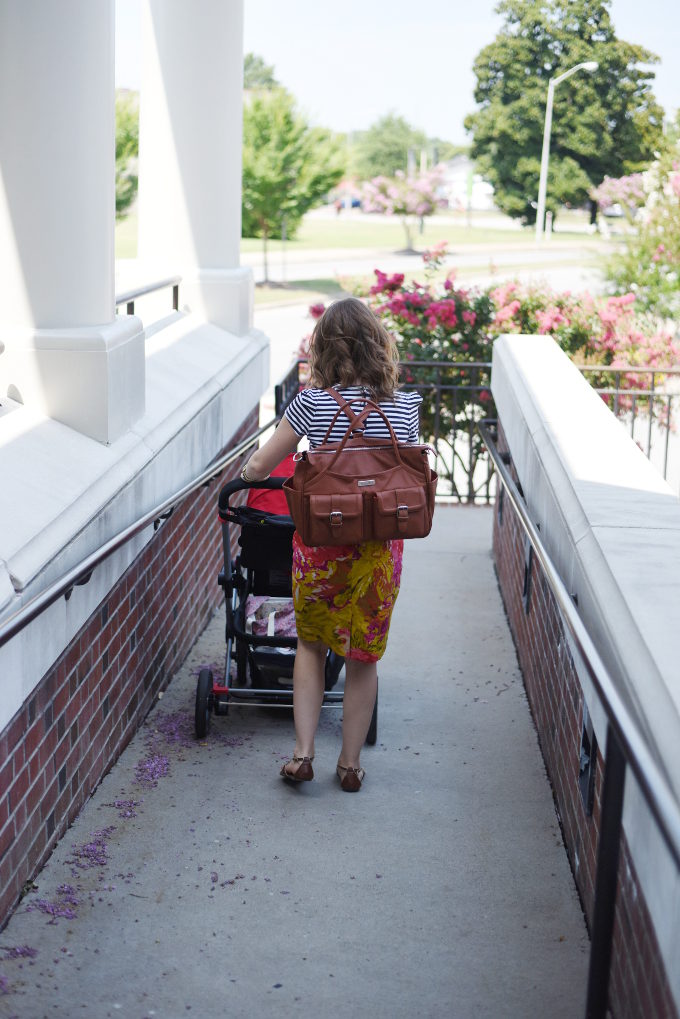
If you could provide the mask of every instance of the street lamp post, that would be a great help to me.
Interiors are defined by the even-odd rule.
[[[580,70],[595,71],[598,67],[598,63],[594,61],[589,61],[578,64],[560,75],[549,80],[544,127],[539,189],[536,224],[536,241],[540,242],[544,236],[545,207],[547,186],[547,173],[548,169],[553,100],[555,87],[564,80]]]

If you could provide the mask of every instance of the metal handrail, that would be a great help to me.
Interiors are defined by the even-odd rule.
[[[62,595],[69,597],[73,587],[87,583],[94,568],[152,523],[156,526],[190,495],[198,489],[207,485],[257,441],[262,434],[275,425],[278,419],[273,418],[209,466],[197,477],[123,529],[61,577],[0,622],[0,648]]]
[[[580,372],[622,373],[627,372],[642,374],[680,375],[680,366],[663,368],[657,367],[645,367],[634,365],[581,365],[575,364]]]
[[[130,315],[134,314],[134,303],[137,298],[144,296],[169,287],[173,287],[173,310],[177,311],[179,308],[179,285],[182,280],[182,276],[176,275],[146,284],[132,289],[115,296],[115,307],[126,305],[126,313]]]
[[[540,563],[566,626],[607,716],[607,732],[600,832],[598,848],[586,1017],[590,1019],[604,1019],[606,1013],[624,788],[626,766],[630,766],[676,866],[680,870],[680,807],[665,777],[653,757],[636,723],[622,699],[587,630],[562,579],[544,546],[537,530],[530,518],[527,507],[506,465],[498,452],[488,426],[480,423],[479,430],[501,482]]]

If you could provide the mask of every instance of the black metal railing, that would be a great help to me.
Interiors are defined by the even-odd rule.
[[[492,465],[476,427],[481,420],[494,414],[490,385],[491,365],[485,362],[447,362],[414,360],[401,363],[400,376],[403,390],[419,392],[423,400],[420,412],[421,439],[431,443],[436,454],[439,478],[438,495],[447,496],[461,502],[487,504],[493,501]]]
[[[282,380],[275,387],[275,414],[277,418],[280,418],[292,400],[298,393],[303,382],[303,373],[307,363],[305,359],[300,359],[292,364],[289,370]]]
[[[665,479],[668,478],[670,443],[680,403],[680,368],[663,369],[629,366],[614,368],[592,365],[582,366],[578,368],[588,379],[610,409],[627,427],[631,438],[636,441],[647,457],[655,463]]]
[[[627,768],[632,772],[678,871],[680,871],[680,807],[641,733],[618,691],[617,685],[604,664],[576,608],[531,519],[525,502],[501,454],[497,451],[495,439],[487,425],[482,424],[479,429],[505,495],[509,500],[540,564],[559,610],[565,629],[571,636],[578,656],[592,683],[607,718],[604,777],[601,798],[601,811],[596,870],[595,893],[591,931],[591,946],[585,1019],[606,1019],[615,911],[619,855],[622,831],[623,798]]]
[[[135,314],[135,303],[137,299],[167,288],[172,288],[172,309],[176,312],[179,308],[179,286],[182,280],[182,276],[172,276],[148,283],[116,295],[115,300],[116,308],[126,305],[126,314],[131,315]]]

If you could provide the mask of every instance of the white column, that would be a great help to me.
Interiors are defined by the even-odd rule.
[[[114,0],[20,0],[0,0],[0,278],[4,282],[0,309],[0,391],[99,440],[111,443],[144,412],[144,338],[138,318],[115,318],[114,285],[115,166],[114,159]]]
[[[182,301],[201,316],[240,336],[252,327],[253,282],[251,270],[240,267],[242,103],[243,75],[243,0],[143,0],[143,66],[140,120],[139,220],[139,257],[151,270],[181,272],[183,281],[180,291]]]

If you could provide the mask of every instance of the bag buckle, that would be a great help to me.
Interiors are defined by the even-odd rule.
[[[342,525],[342,512],[337,510],[335,511],[331,511],[329,516],[330,522],[333,527]]]
[[[397,506],[397,519],[408,519],[408,505],[402,504]]]

